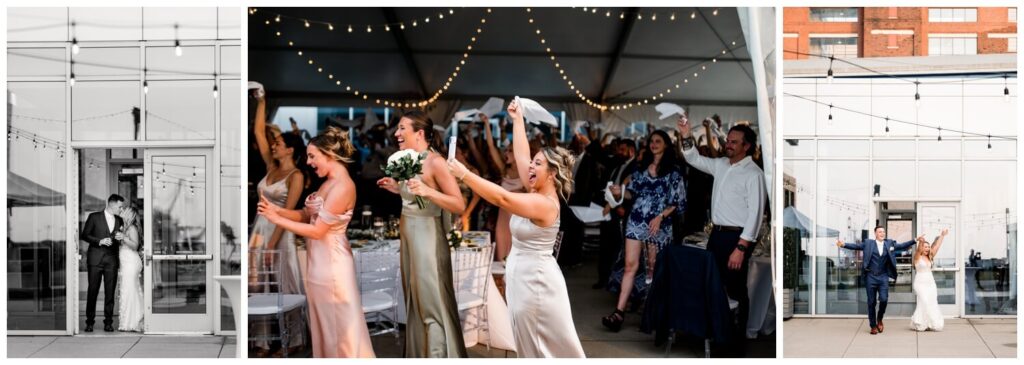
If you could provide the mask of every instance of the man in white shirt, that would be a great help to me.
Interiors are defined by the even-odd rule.
[[[713,254],[729,297],[739,302],[739,317],[737,333],[742,333],[746,326],[749,308],[747,281],[748,260],[762,220],[766,198],[763,171],[753,161],[751,157],[756,149],[757,134],[747,125],[737,125],[730,129],[725,142],[725,157],[711,158],[701,156],[695,146],[687,116],[681,116],[676,125],[683,139],[683,156],[690,165],[714,177],[711,206],[713,227],[707,249]]]

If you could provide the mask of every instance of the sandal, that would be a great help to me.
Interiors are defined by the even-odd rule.
[[[618,332],[620,331],[625,318],[625,313],[621,310],[616,309],[613,313],[607,316],[602,318],[602,324],[614,332]]]

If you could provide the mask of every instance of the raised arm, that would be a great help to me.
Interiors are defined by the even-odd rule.
[[[840,238],[841,239],[837,239],[837,245],[838,247],[847,249],[852,250],[863,250],[864,246],[863,242],[855,243],[844,243],[842,239]]]
[[[477,144],[479,140],[471,137],[471,133],[467,129],[466,138],[467,144],[470,154],[475,162],[480,165],[478,170],[484,175],[488,175],[490,169],[486,161]]]
[[[480,197],[492,204],[513,214],[529,219],[543,228],[549,226],[557,219],[559,210],[556,203],[543,195],[534,193],[515,193],[507,191],[499,185],[493,183],[471,172],[458,161],[448,161],[448,167],[454,176],[461,177],[463,182]],[[546,207],[551,209],[542,209]]]
[[[415,179],[409,180],[407,183],[408,190],[415,195],[420,196],[431,201],[443,209],[455,214],[464,214],[466,207],[466,203],[465,199],[462,195],[457,182],[448,169],[443,158],[436,154],[431,153],[424,162],[424,167],[429,169],[431,177],[438,188],[434,189],[423,182]]]
[[[684,158],[688,164],[710,175],[714,176],[715,159],[713,159],[700,155],[698,151],[695,147],[692,142],[688,143],[680,143],[683,145],[682,152]],[[677,123],[677,128],[683,140],[692,138],[691,126],[689,125],[688,120],[685,116],[681,116]]]
[[[488,147],[488,154],[494,165],[497,167],[500,178],[505,176],[507,167],[499,149],[497,147],[495,143],[494,138],[491,132],[491,128],[488,117],[481,113],[480,115],[481,119],[486,127],[485,140]]]
[[[270,150],[269,143],[266,134],[266,105],[264,97],[257,97],[257,106],[255,114],[253,131],[260,154],[269,172],[274,165]]]
[[[528,138],[526,132],[525,122],[518,102],[514,101],[508,105],[508,114],[511,118],[513,122],[513,153],[516,164],[517,171],[524,187],[530,187],[528,170],[531,158]]]
[[[930,252],[929,260],[933,259],[937,254],[945,237],[948,233],[948,228],[946,228],[941,231],[940,236],[939,236],[932,245]]]
[[[924,235],[925,234],[921,234],[915,239],[910,240],[902,243],[895,243],[894,246],[894,250],[898,251],[902,251],[907,249],[914,245],[917,241],[918,240],[923,239]]]

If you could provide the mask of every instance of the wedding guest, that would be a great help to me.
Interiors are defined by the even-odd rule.
[[[677,127],[683,138],[683,156],[690,165],[713,176],[714,180],[712,189],[711,206],[713,228],[707,248],[714,256],[729,297],[739,302],[737,339],[746,327],[749,308],[747,281],[748,260],[760,226],[766,198],[766,192],[763,172],[751,159],[756,147],[756,133],[747,125],[736,125],[729,130],[725,144],[725,157],[713,158],[701,156],[695,147],[690,125],[686,116],[680,116]]]
[[[558,260],[563,267],[572,267],[582,263],[582,249],[584,238],[584,223],[577,218],[568,206],[578,206],[589,207],[592,202],[599,204],[603,202],[603,168],[600,162],[603,158],[604,152],[601,148],[599,141],[592,142],[588,130],[575,135],[569,149],[577,156],[575,163],[571,166],[574,179],[573,190],[567,201],[562,207],[563,216],[562,227],[563,237]],[[550,144],[554,146],[558,144]]]
[[[613,205],[607,201],[604,205],[604,211],[610,216],[610,220],[601,222],[600,227],[601,234],[597,269],[598,273],[598,280],[591,288],[598,289],[606,287],[614,264],[618,254],[623,247],[625,238],[623,225],[632,208],[632,200],[618,202],[620,203]],[[623,185],[624,180],[633,174],[636,169],[637,162],[635,158],[636,148],[632,140],[623,138],[614,141],[616,162],[609,165],[612,169],[607,183],[619,186]]]
[[[510,225],[512,245],[506,268],[506,297],[512,324],[517,356],[523,358],[581,358],[585,356],[572,319],[568,294],[563,276],[552,253],[560,222],[559,198],[565,199],[572,188],[571,166],[574,158],[567,150],[559,147],[543,148],[530,159],[524,120],[518,103],[514,101],[508,106],[508,113],[513,122],[513,149],[519,176],[529,193],[514,193],[471,172],[460,161],[448,160],[448,169],[484,199],[511,213]]]
[[[625,318],[625,308],[631,297],[636,305],[649,284],[648,278],[652,278],[657,254],[664,246],[670,243],[673,237],[673,217],[675,213],[681,213],[685,208],[685,187],[681,173],[678,167],[676,150],[674,145],[666,132],[659,130],[653,132],[649,139],[648,150],[640,162],[636,171],[624,181],[625,188],[614,185],[609,188],[615,199],[630,199],[634,201],[626,225],[626,241],[622,256],[624,265],[622,270],[614,273],[610,281],[613,290],[618,283],[618,299],[615,311],[602,319],[603,325],[616,332],[620,330]],[[645,254],[644,271],[637,276],[643,250]]]
[[[313,167],[317,175],[326,179],[317,192],[307,197],[304,210],[294,210],[283,208],[273,203],[265,196],[261,196],[258,208],[259,213],[272,223],[296,234],[307,238],[308,274],[305,280],[310,320],[310,330],[314,357],[375,357],[362,308],[351,247],[347,238],[347,227],[351,220],[356,195],[355,186],[346,167],[355,152],[347,134],[332,126],[325,131],[312,139],[306,149],[308,164]]]
[[[513,148],[511,144],[506,147],[502,153],[496,145],[494,138],[491,133],[484,133],[484,138],[487,144],[489,155],[494,166],[496,166],[501,177],[500,186],[507,191],[517,193],[521,193],[526,191],[518,172],[518,168],[514,157]],[[511,216],[508,211],[499,207],[497,222],[495,229],[495,258],[499,261],[504,261],[511,249],[511,234],[509,228],[509,224]],[[485,115],[481,114],[481,119],[488,124],[488,119]]]
[[[400,227],[401,251],[401,269],[407,316],[405,339],[405,357],[467,357],[455,295],[449,246],[445,236],[447,231],[442,223],[442,209],[458,215],[464,212],[466,203],[459,190],[458,183],[448,170],[445,159],[430,147],[438,145],[436,132],[432,121],[425,112],[414,110],[403,115],[394,133],[400,150],[412,149],[418,153],[427,153],[427,159],[423,161],[422,174],[401,184],[389,177],[378,180],[378,186],[401,196],[403,203]],[[426,200],[426,205],[422,208],[412,201],[418,196]]]

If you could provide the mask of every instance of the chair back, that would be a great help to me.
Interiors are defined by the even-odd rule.
[[[359,288],[362,294],[381,292],[386,293],[393,296],[397,295],[397,288],[399,283],[400,273],[400,260],[399,253],[390,251],[380,250],[369,250],[359,252],[354,255]]]
[[[282,251],[278,249],[271,250],[262,248],[259,248],[250,250],[249,264],[250,270],[249,274],[248,293],[279,293],[281,289],[281,274],[283,271],[283,264],[281,259]],[[274,264],[270,265],[265,264],[268,258]]]
[[[553,247],[553,255],[556,260],[558,259],[562,242],[564,233],[563,231],[559,231],[556,236],[556,238]]]
[[[456,293],[461,292],[467,292],[473,294],[482,298],[486,298],[487,278],[491,271],[492,253],[493,245],[488,245],[479,247],[460,247],[454,251],[453,272],[453,276]]]

